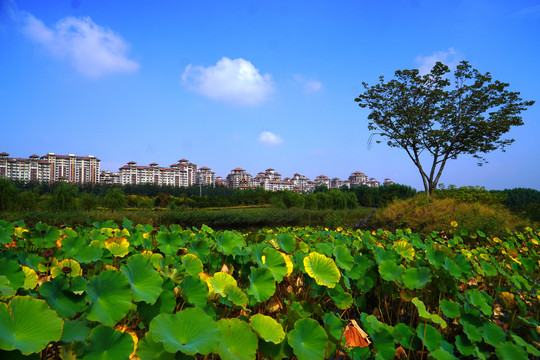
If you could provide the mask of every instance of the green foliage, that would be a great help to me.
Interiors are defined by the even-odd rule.
[[[112,210],[118,210],[124,208],[125,208],[126,204],[125,194],[124,196],[122,189],[118,188],[113,188],[108,191],[103,200],[104,205],[108,208]]]
[[[215,230],[205,225],[199,228],[139,226],[124,218],[121,229],[114,221],[93,222],[86,226],[58,228],[39,223],[34,226],[0,221],[2,247],[0,253],[0,356],[52,358],[57,354],[69,358],[129,358],[134,350],[141,359],[207,358],[237,359],[274,358],[327,359],[342,351],[352,358],[394,359],[398,347],[424,358],[523,358],[539,356],[540,352],[536,349],[539,301],[536,289],[540,279],[537,267],[540,260],[540,231],[529,228],[496,236],[480,231],[463,231],[454,223],[446,232],[416,233],[408,229],[367,231],[344,229],[334,231],[318,228],[281,228],[244,232]],[[372,344],[364,348],[345,349],[345,326],[353,324],[354,319]],[[112,244],[124,247],[119,255]]]
[[[67,183],[59,183],[53,193],[48,205],[51,210],[60,211],[68,211],[76,209],[77,188],[71,184]]]
[[[515,140],[502,138],[514,126],[520,126],[524,123],[519,115],[529,107],[533,105],[535,101],[525,101],[519,97],[519,93],[507,90],[509,84],[493,80],[489,73],[482,74],[467,62],[463,61],[456,67],[453,78],[447,75],[450,71],[449,67],[440,62],[436,63],[430,73],[421,75],[417,69],[395,71],[395,78],[387,82],[381,76],[378,84],[371,86],[363,82],[365,92],[359,95],[355,100],[361,108],[370,108],[368,128],[384,139],[388,146],[404,149],[419,171],[423,181],[425,190],[428,195],[435,190],[447,161],[464,154],[470,154],[478,160],[480,165],[487,161],[480,155],[499,149],[503,150]],[[430,164],[425,169],[423,164]]]

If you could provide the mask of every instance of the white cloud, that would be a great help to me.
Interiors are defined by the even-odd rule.
[[[182,81],[192,89],[200,94],[213,99],[236,105],[247,105],[254,106],[266,101],[274,89],[272,80],[269,74],[261,75],[258,69],[254,67],[252,63],[242,58],[232,60],[224,56],[216,65],[207,67],[188,65],[185,70],[182,76]]]
[[[423,75],[429,73],[435,64],[439,61],[451,68],[455,68],[458,64],[460,55],[459,51],[457,51],[452,47],[445,51],[440,51],[427,56],[422,56],[420,55],[416,57],[415,62],[419,64],[418,67],[420,74]]]
[[[49,28],[40,20],[29,13],[21,13],[19,18],[23,27],[24,33],[33,40],[42,45],[55,56],[68,59],[79,72],[90,77],[99,77],[109,73],[122,72],[133,72],[139,70],[140,64],[126,57],[129,47],[120,36],[109,29],[98,25],[88,17],[77,18],[73,17],[67,17],[57,22],[53,28]]]
[[[307,79],[300,75],[295,75],[294,78],[297,82],[303,86],[303,88],[304,92],[309,93],[316,92],[322,90],[322,83],[318,81],[310,79]]]
[[[264,144],[271,145],[278,145],[282,143],[283,143],[283,141],[280,136],[271,132],[267,131],[264,131],[260,133],[259,137],[259,141]]]

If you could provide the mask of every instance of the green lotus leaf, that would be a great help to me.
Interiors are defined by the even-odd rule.
[[[81,268],[79,264],[76,260],[70,259],[66,259],[61,261],[50,270],[52,279],[58,276],[64,275],[73,278],[81,275]]]
[[[0,244],[2,245],[11,244],[13,240],[14,239],[10,236],[14,234],[14,229],[13,224],[7,222],[6,226],[2,225],[0,225]]]
[[[304,258],[303,263],[306,271],[309,276],[315,279],[316,283],[319,285],[327,286],[328,288],[332,288],[339,282],[341,275],[334,261],[324,255],[320,254],[316,252],[313,252]]]
[[[230,285],[237,286],[237,283],[235,279],[230,275],[226,273],[222,272],[217,272],[208,281],[209,285],[212,286],[212,287],[214,291],[222,296],[226,296],[224,291],[226,286]]]
[[[224,290],[224,292],[228,299],[236,305],[240,307],[245,308],[248,302],[248,298],[247,296],[241,289],[234,285],[227,285]]]
[[[145,302],[141,302],[137,304],[137,309],[140,316],[143,322],[148,325],[154,317],[161,313],[165,313],[172,314],[175,308],[176,304],[176,298],[172,290],[164,289],[160,295],[155,303],[151,305]]]
[[[222,319],[217,322],[218,327],[221,332],[221,340],[216,352],[222,360],[250,360],[255,359],[255,357],[258,345],[257,337],[248,324],[240,319]]]
[[[180,351],[189,355],[201,354],[206,355],[214,351],[219,344],[221,337],[221,333],[215,321],[202,310],[197,308],[189,308],[174,314],[160,314],[153,319],[150,323],[150,332],[154,341],[161,342],[167,351],[173,353]]]
[[[69,236],[65,238],[62,240],[61,249],[63,253],[66,258],[71,258],[77,253],[79,249],[86,247],[86,241],[84,237],[82,236],[74,235],[76,236]]]
[[[163,279],[159,274],[152,266],[147,258],[142,255],[132,255],[127,260],[126,264],[122,266],[120,270],[127,278],[131,286],[133,301],[137,302],[142,301],[152,304],[156,301],[162,291],[162,287]]]
[[[503,329],[492,322],[485,322],[483,329],[483,337],[486,343],[495,346],[507,340],[507,336]]]
[[[90,336],[91,328],[88,321],[81,319],[75,320],[68,320],[64,321],[64,324],[62,334],[60,341],[67,343],[75,341],[81,342],[86,340]]]
[[[527,352],[533,356],[538,357],[540,357],[540,351],[537,349],[532,345],[528,343],[523,339],[519,336],[513,333],[509,333],[512,339],[518,345],[526,348]]]
[[[201,261],[196,255],[192,254],[187,254],[182,257],[182,264],[183,264],[186,271],[189,275],[196,276],[201,272],[203,272],[203,265]]]
[[[428,324],[419,324],[416,332],[418,337],[423,341],[425,345],[428,350],[433,351],[441,346],[442,339],[442,335],[432,326]]]
[[[492,309],[490,305],[488,303],[486,298],[487,296],[488,295],[484,296],[484,294],[477,289],[473,289],[471,290],[467,290],[466,294],[471,304],[478,308],[486,315],[490,316],[492,313]]]
[[[250,317],[250,325],[260,338],[267,342],[271,342],[277,344],[281,343],[285,337],[285,333],[281,325],[274,319],[268,316],[260,314],[257,314]]]
[[[218,236],[216,244],[217,244],[217,250],[225,255],[229,255],[233,254],[233,249],[237,247],[243,247],[245,244],[245,242],[241,235],[231,231],[225,231],[220,235]]]
[[[439,360],[455,360],[456,358],[452,353],[440,347],[434,351],[431,351],[429,355],[431,358]]]
[[[343,310],[350,308],[353,304],[353,298],[351,294],[344,291],[344,290],[339,284],[332,289],[329,290],[329,295],[330,297],[334,302],[337,308]]]
[[[328,312],[323,317],[324,326],[327,333],[336,340],[339,340],[342,336],[344,329],[344,324],[342,320],[338,318],[334,313]]]
[[[80,263],[87,264],[98,261],[102,257],[103,253],[103,249],[98,246],[85,246],[78,249],[76,254],[74,255],[74,259],[80,262]]]
[[[283,233],[285,234],[278,234],[278,243],[280,247],[284,252],[289,254],[293,252],[296,248],[296,239],[293,234],[287,233]]]
[[[379,265],[379,272],[382,278],[387,281],[394,281],[400,277],[406,269],[401,265],[397,265],[394,260],[389,259],[387,260],[383,260]]]
[[[166,351],[162,343],[154,341],[150,333],[146,333],[145,337],[139,341],[137,346],[136,355],[142,360],[175,360],[175,354]]]
[[[460,316],[460,308],[458,304],[444,299],[443,298],[440,302],[440,307],[444,315],[452,319],[457,317]]]
[[[57,316],[56,312],[50,309],[45,301],[28,296],[15,296],[10,300],[9,304],[0,303],[0,349],[11,351],[15,349],[19,350],[24,356],[33,353],[43,350],[49,342],[58,341],[61,336],[63,325],[63,320]]]
[[[444,268],[449,271],[451,275],[455,278],[459,280],[463,278],[462,271],[461,267],[453,260],[451,258],[447,257],[446,257],[444,261]]]
[[[24,283],[22,287],[25,289],[34,289],[36,286],[38,281],[38,277],[36,271],[26,266],[21,266],[22,269],[25,275],[25,279]]]
[[[207,257],[210,253],[210,248],[208,242],[204,240],[194,240],[196,241],[191,241],[188,248],[189,252],[194,254],[198,256],[199,258],[203,259]]]
[[[425,267],[419,268],[410,268],[405,270],[401,276],[402,280],[406,287],[412,290],[416,289],[420,289],[424,288],[431,279],[431,272],[429,268]]]
[[[16,291],[24,286],[26,276],[21,266],[16,261],[8,259],[9,258],[3,257],[0,260],[0,274],[5,276],[9,281],[9,287]]]
[[[10,283],[9,279],[5,276],[4,275],[0,275],[0,297],[10,297],[15,295],[16,294],[16,290],[15,290],[10,287]]]
[[[411,347],[412,343],[411,343],[413,335],[414,335],[413,331],[409,328],[409,325],[403,323],[399,323],[394,326],[393,333],[393,334],[395,341],[400,343],[404,348],[408,348]]]
[[[457,337],[456,335],[455,343],[456,347],[461,354],[465,356],[469,356],[473,354],[475,350],[476,346],[476,345],[472,344],[467,337],[463,337],[459,335]]]
[[[251,267],[251,272],[249,276],[250,284],[248,290],[248,294],[253,295],[257,302],[263,302],[267,300],[275,293],[276,287],[275,280],[272,274],[269,270],[265,269]]]
[[[56,242],[60,237],[60,232],[56,227],[52,227],[41,223],[37,223],[34,230],[29,232],[25,233],[25,237],[29,238],[33,245],[41,249],[46,248],[51,248],[56,246]]]
[[[524,360],[528,359],[527,353],[525,351],[522,347],[516,345],[509,341],[495,345],[495,352],[498,359],[505,360]]]
[[[101,273],[96,277],[92,278],[89,282],[86,293],[86,297],[90,304],[86,314],[87,319],[93,321],[98,321],[107,326],[113,326],[126,315],[132,306],[131,286],[128,280],[120,271],[110,270]]]
[[[79,312],[83,311],[86,306],[86,301],[84,296],[73,293],[66,277],[61,276],[44,283],[39,288],[39,293],[47,302],[51,308],[64,318],[69,319],[75,316]]]
[[[438,269],[439,269],[444,262],[447,257],[445,253],[443,251],[439,250],[435,250],[429,247],[426,251],[426,259],[434,266]]]
[[[460,317],[458,321],[463,327],[463,331],[471,342],[482,342],[482,334],[479,329],[482,329],[483,323],[480,319],[470,314],[465,314]]]
[[[306,319],[300,319],[295,322],[294,329],[288,335],[288,343],[293,349],[295,354],[298,358],[298,360],[309,360],[324,359],[324,352],[327,345],[328,337],[326,333],[316,320],[308,318]]]
[[[394,341],[394,337],[392,336],[391,332],[383,328],[380,329],[380,330],[372,334],[370,334],[372,339],[375,353],[375,359],[390,360],[394,359],[396,352]]]
[[[286,276],[288,271],[287,269],[287,265],[284,258],[281,253],[276,250],[268,247],[263,250],[264,255],[264,259],[263,266],[264,267],[271,271],[274,278],[278,283],[282,281],[284,276]]]
[[[354,259],[350,253],[349,249],[346,246],[342,245],[337,245],[334,249],[333,254],[336,260],[336,264],[341,268],[347,271],[351,270],[354,264]]]
[[[180,234],[169,232],[159,232],[156,238],[157,244],[158,242],[158,247],[164,254],[173,256],[177,254],[178,249],[184,245],[183,239]]]
[[[487,262],[482,260],[483,261],[480,261],[481,268],[483,269],[487,276],[497,276],[499,273],[496,267],[493,265]]]
[[[81,359],[86,360],[105,360],[128,359],[130,355],[134,350],[134,342],[132,337],[127,333],[123,333],[107,326],[99,325],[92,329],[88,344],[84,347]]]
[[[440,325],[443,329],[447,327],[447,323],[439,316],[436,314],[432,314],[428,312],[427,311],[423,302],[416,297],[414,297],[411,301],[416,307],[418,311],[419,316],[423,319],[427,321],[432,321]]]
[[[406,241],[401,240],[396,242],[392,245],[392,249],[393,249],[401,256],[409,260],[413,260],[414,259],[415,251],[411,244]]]
[[[197,277],[193,276],[186,276],[180,285],[184,299],[197,307],[203,308],[207,304],[208,292],[208,286],[206,282]]]

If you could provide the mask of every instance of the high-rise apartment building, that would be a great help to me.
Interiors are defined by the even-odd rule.
[[[11,180],[48,182],[63,181],[74,183],[99,182],[100,168],[100,160],[91,155],[86,157],[76,156],[72,154],[68,155],[57,155],[50,153],[41,157],[35,154],[26,159],[16,158],[8,158],[9,154],[4,152],[0,154],[0,176]]]

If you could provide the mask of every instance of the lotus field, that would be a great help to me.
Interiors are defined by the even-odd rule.
[[[526,359],[539,357],[540,270],[539,233],[529,229],[498,238],[480,232],[466,233],[453,221],[453,232],[422,235],[406,230],[373,232],[347,229],[279,228],[242,233],[234,231],[214,231],[208,227],[197,228],[135,226],[127,219],[120,227],[112,221],[75,228],[58,228],[39,223],[32,227],[20,222],[0,222],[0,358],[73,359],[348,359]]]

